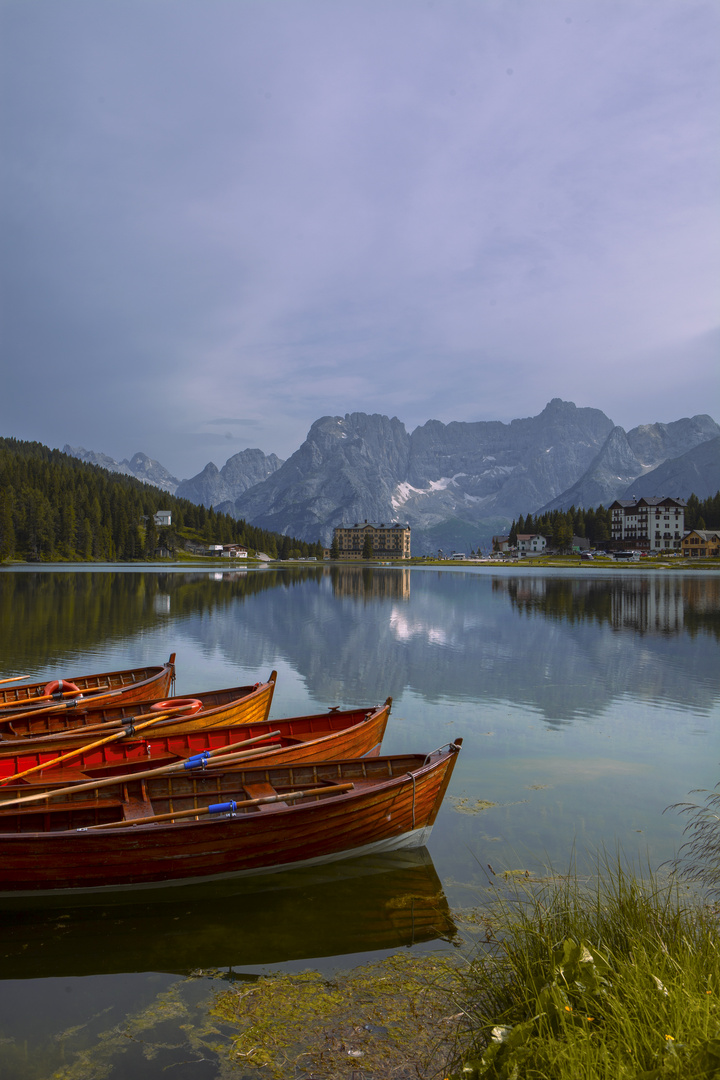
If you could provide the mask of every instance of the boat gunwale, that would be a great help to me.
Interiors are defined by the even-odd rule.
[[[460,739],[447,744],[428,754],[394,754],[365,759],[351,758],[322,760],[296,764],[279,764],[275,768],[291,771],[296,769],[330,767],[337,769],[366,760],[377,770],[387,761],[412,760],[423,761],[417,767],[375,782],[371,779],[363,788],[331,793],[324,797],[321,790],[310,799],[303,798],[280,806],[281,799],[271,807],[272,814],[291,815],[295,812],[325,807],[330,801],[334,805],[346,803],[408,783],[413,783],[441,767],[446,768],[459,753],[462,743]],[[185,818],[181,821],[137,823],[132,822],[113,823],[114,827],[106,832],[108,836],[125,837],[132,834],[148,835],[148,832],[173,831],[203,828],[216,829],[219,824],[258,820],[258,814],[250,811],[246,813],[223,814],[212,820],[206,815],[196,818]],[[54,831],[0,832],[0,843],[7,841],[86,837],[94,840],[101,831],[81,827]],[[267,773],[273,766],[260,766],[256,769],[250,765],[227,770],[241,775]],[[341,782],[342,776],[333,778],[334,783]],[[198,815],[205,808],[198,807]],[[7,817],[19,816],[8,813]],[[325,780],[330,785],[330,777]],[[123,805],[118,799],[119,808]]]
[[[140,672],[148,672],[142,679],[135,679],[115,687],[109,687],[105,694],[116,693],[125,689],[134,689],[146,682],[150,682],[156,679],[169,669],[174,679],[176,653],[172,653],[168,661],[160,665],[143,665],[128,669],[119,669],[86,675],[63,678],[63,681],[72,683],[82,690],[96,690],[100,688],[90,685],[78,686],[82,683],[89,684],[92,680],[111,679]],[[35,699],[41,697],[46,686],[54,680],[47,678],[39,681],[12,687],[0,687],[0,709],[5,705],[9,708],[19,704],[36,704]],[[13,694],[22,694],[23,691],[37,691],[37,694],[26,693],[19,697],[7,697]],[[99,693],[96,700],[101,699]]]

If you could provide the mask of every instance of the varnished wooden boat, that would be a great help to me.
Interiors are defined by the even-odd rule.
[[[0,810],[0,895],[68,894],[183,884],[201,879],[219,879],[329,862],[352,855],[425,845],[439,810],[463,740],[459,740],[427,755],[403,755],[327,761],[300,765],[189,771],[142,780],[136,777],[124,783],[117,799],[86,791],[83,784],[71,793],[44,794],[41,801],[16,807],[4,804]]]
[[[214,756],[244,740],[256,740],[248,750],[253,756],[253,766],[317,761],[325,757],[339,758],[377,755],[386,729],[392,701],[389,697],[382,706],[343,711],[333,709],[321,714],[245,724],[232,727],[211,727],[187,730],[182,722],[172,725],[157,725],[167,733],[158,735],[155,728],[148,730],[146,736],[126,737],[119,741],[96,746],[90,742],[87,749],[80,753],[38,748],[38,740],[26,740],[24,750],[15,753],[7,750],[0,753],[0,805],[21,782],[24,794],[39,791],[48,785],[63,786],[68,784],[180,764],[192,757],[212,752]],[[14,776],[34,770],[25,778],[14,783]]]
[[[174,711],[175,719],[169,717],[168,724],[152,725],[153,734],[197,730],[210,727],[262,722],[269,715],[277,674],[273,670],[267,682],[200,693],[183,698],[157,699],[126,702],[124,698],[106,704],[87,701],[70,710],[58,712],[43,711],[33,716],[17,715],[11,720],[0,720],[0,758],[7,752],[14,755],[29,745],[46,746],[58,751],[81,745],[112,731],[129,725],[141,715],[146,721],[155,714]],[[195,702],[180,712],[182,702]]]
[[[3,714],[18,708],[42,707],[70,703],[85,694],[95,704],[106,701],[111,702],[121,697],[124,702],[166,697],[170,692],[175,676],[175,652],[164,665],[98,673],[99,674],[48,679],[41,682],[16,685],[7,684],[0,687],[0,724]],[[60,683],[77,688],[78,694],[73,690],[63,690]]]

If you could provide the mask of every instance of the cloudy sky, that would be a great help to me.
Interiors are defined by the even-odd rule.
[[[365,411],[398,416],[410,430],[428,420],[505,420],[538,414],[552,396],[599,408],[623,427],[708,412],[720,422],[720,3],[710,0],[0,0],[0,364],[0,434],[57,445],[80,445],[122,458],[142,449],[182,479],[248,446],[289,457],[320,415]]]

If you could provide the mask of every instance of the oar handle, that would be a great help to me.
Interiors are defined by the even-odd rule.
[[[131,826],[212,814],[232,815],[238,809],[279,802],[287,802],[318,795],[331,795],[343,793],[353,789],[354,783],[349,783],[260,797],[248,800],[235,801],[179,811],[90,826],[75,830],[79,832],[125,828]]]

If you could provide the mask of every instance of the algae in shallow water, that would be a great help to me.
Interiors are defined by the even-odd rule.
[[[452,1005],[453,990],[458,988],[458,969],[448,957],[395,954],[387,959],[358,968],[330,980],[313,971],[297,975],[284,974],[262,978],[252,987],[219,994],[211,1013],[226,1024],[237,1025],[239,1032],[233,1039],[233,1053],[236,1063],[261,1069],[264,1076],[278,1078],[321,1076],[326,1080],[347,1076],[350,1062],[364,1080],[384,1080],[391,1075],[397,1080],[442,1072],[455,1046],[455,1035],[461,1018]],[[438,1000],[447,1002],[447,1015],[438,1015]]]
[[[78,1032],[65,1032],[64,1062],[51,1071],[38,1072],[31,1067],[13,1075],[56,1080],[111,1080],[118,1076],[132,1076],[137,1080],[152,1080],[167,1072],[178,1078],[212,1075],[213,1080],[298,1080],[321,1076],[325,1080],[388,1080],[417,1080],[418,1076],[448,1075],[444,1070],[456,1046],[456,1035],[464,1019],[453,1003],[460,995],[459,971],[450,957],[401,953],[329,978],[313,971],[268,976],[218,991],[217,983],[191,977],[178,982],[155,997],[151,1004],[93,1036],[93,1046],[79,1045]]]
[[[463,798],[450,798],[455,810],[460,813],[469,814],[474,814],[497,805],[495,802],[480,799],[472,802],[468,797]]]
[[[215,1060],[213,1040],[219,1033],[216,1023],[210,1021],[205,1009],[199,1011],[187,994],[189,980],[183,980],[158,995],[150,1005],[100,1033],[92,1047],[74,1047],[71,1042],[65,1047],[66,1057],[73,1059],[52,1073],[52,1080],[108,1080],[119,1075],[153,1076],[166,1067],[184,1061],[196,1062],[206,1060],[209,1052]]]

